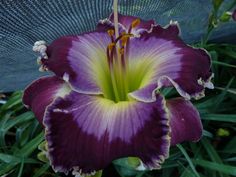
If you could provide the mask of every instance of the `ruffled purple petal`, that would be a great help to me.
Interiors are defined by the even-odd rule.
[[[71,94],[64,98],[59,98],[48,108],[44,121],[46,128],[46,137],[48,144],[49,155],[51,163],[56,171],[64,172],[66,173],[71,170],[81,171],[83,173],[90,173],[104,168],[113,160],[118,158],[131,156],[140,158],[144,167],[149,169],[160,168],[160,164],[167,158],[170,144],[169,133],[169,120],[166,113],[164,100],[159,94],[155,102],[149,103],[145,103],[133,101],[116,103],[98,96],[91,96],[82,94],[75,92],[71,92]]]
[[[41,61],[44,67],[54,72],[58,76],[62,78],[71,85],[72,89],[77,91],[77,92],[89,94],[101,94],[98,81],[102,80],[98,77],[102,75],[107,75],[109,71],[107,63],[106,52],[107,45],[110,43],[110,39],[107,33],[97,32],[93,32],[91,33],[87,33],[80,36],[72,36],[62,37],[56,40],[50,45],[48,47],[46,52],[47,52],[48,59],[42,59]]]
[[[155,83],[151,84],[150,84],[133,92],[128,94],[129,97],[134,98],[140,101],[145,102],[152,102],[156,100],[157,84]]]
[[[202,133],[203,129],[199,114],[195,107],[193,106],[191,102],[186,100],[182,98],[176,98],[167,101],[167,107],[169,111],[170,115],[171,136],[171,145],[175,145],[184,141],[197,141],[202,137]]]
[[[42,123],[46,107],[53,102],[53,100],[57,97],[62,97],[70,92],[70,89],[66,83],[61,79],[55,76],[51,77],[44,77],[37,80],[32,83],[25,89],[22,100],[26,107],[31,108],[39,122]]]
[[[232,14],[232,17],[235,22],[236,20],[236,9],[235,9]]]
[[[132,97],[139,100],[149,102],[153,101],[153,97],[148,88],[153,87],[153,84],[156,84],[157,88],[165,87],[174,86],[180,94],[182,96],[189,100],[192,96],[193,98],[198,99],[204,96],[204,87],[213,88],[213,84],[211,83],[212,73],[210,68],[211,64],[210,58],[208,54],[205,50],[201,49],[196,49],[189,46],[184,43],[178,36],[179,32],[177,24],[172,22],[168,27],[164,28],[160,26],[155,26],[150,33],[146,32],[142,34],[140,38],[132,38],[130,42],[130,48],[129,59],[130,67],[138,63],[142,66],[146,66],[146,72],[149,77],[145,83],[140,85],[142,86],[137,90],[129,94]],[[147,90],[147,93],[143,92]]]
[[[118,20],[119,24],[118,24],[120,28],[120,32],[125,31],[123,32],[128,32],[130,27],[132,23],[133,22],[138,19],[140,20],[140,24],[138,25],[134,28],[132,28],[131,33],[136,35],[140,34],[145,31],[149,31],[154,23],[156,23],[152,20],[146,21],[140,18],[132,16],[127,16],[120,14],[118,14]],[[110,29],[114,29],[114,14],[111,14],[109,18],[99,21],[98,25],[97,26],[97,30],[102,31],[106,31]]]

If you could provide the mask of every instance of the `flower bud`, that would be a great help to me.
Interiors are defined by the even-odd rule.
[[[231,18],[231,13],[226,12],[220,17],[220,21],[223,22],[228,22]]]
[[[136,157],[128,157],[128,161],[127,159],[129,165],[134,168],[137,168],[140,164],[140,159]]]

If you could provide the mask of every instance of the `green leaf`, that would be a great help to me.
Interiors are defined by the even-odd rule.
[[[44,132],[41,132],[40,134],[30,141],[20,150],[19,151],[17,154],[22,157],[26,157],[30,155],[36,148],[37,150],[38,145],[44,140]]]
[[[204,160],[199,160],[201,159],[196,160],[192,159],[192,162],[196,165],[198,165],[204,168],[206,168],[220,172],[224,173],[229,175],[236,176],[236,168],[235,166],[225,165],[217,163]]]
[[[0,160],[5,163],[12,163],[16,164],[21,162],[22,160],[22,158],[20,157],[9,154],[0,153]],[[25,158],[24,161],[24,163],[28,163],[35,164],[41,163],[40,162],[34,159],[30,158]]]
[[[217,110],[219,106],[225,98],[227,93],[227,91],[232,84],[235,78],[236,77],[232,77],[228,83],[225,89],[221,94],[216,97],[214,107],[214,111],[216,111]]]
[[[204,114],[200,116],[202,117],[201,118],[204,120],[209,120],[220,121],[229,122],[236,123],[236,114]]]
[[[208,138],[213,138],[213,134],[211,132],[204,130],[203,131],[203,136],[210,137]]]
[[[9,174],[10,173],[15,170],[15,166],[19,163],[9,163],[11,164],[6,163],[8,164],[4,163],[2,164],[0,164],[0,176],[3,175]]]
[[[16,117],[9,120],[4,127],[5,130],[8,130],[13,127],[17,125],[21,124],[25,122],[27,122],[34,119],[34,114],[32,112],[28,111],[29,112],[26,112]]]
[[[227,67],[236,68],[236,65],[232,65],[224,62],[216,61],[212,61],[213,64],[219,65]]]
[[[9,163],[13,163],[11,162],[15,163],[19,163],[19,158],[16,157],[12,155],[0,153],[0,159],[2,162]]]
[[[18,91],[19,92],[15,92],[9,99],[6,103],[6,104],[3,105],[0,109],[0,110],[4,110],[2,111],[6,110],[11,109],[15,106],[20,105],[22,105],[21,100],[22,96],[22,92]]]
[[[128,158],[119,158],[121,159],[114,160],[113,163],[114,164],[117,171],[121,176],[130,176],[134,175],[133,176],[138,174],[140,172],[136,170],[135,169],[135,168],[131,166],[128,162]]]
[[[21,177],[23,172],[24,164],[24,158],[22,158],[19,170],[17,177]]]
[[[195,176],[192,172],[191,168],[189,167],[186,168],[182,163],[178,163],[182,166],[183,170],[184,168],[183,172],[180,177],[195,177]]]
[[[192,161],[185,150],[182,146],[182,145],[179,144],[175,145],[178,147],[183,154],[187,161],[188,161],[189,165],[193,172],[196,177],[200,177],[200,176],[196,170],[194,165],[193,165]]]
[[[220,157],[217,152],[216,152],[214,148],[211,144],[206,138],[202,138],[201,141],[202,144],[210,157],[212,161],[220,164],[224,164],[223,163]],[[222,174],[220,171],[219,174],[221,177],[229,177],[228,175]]]
[[[225,147],[222,151],[222,152],[229,153],[236,153],[236,137],[232,137],[232,139],[227,143]]]
[[[47,163],[45,164],[40,168],[37,170],[33,176],[34,177],[39,177],[44,176],[42,175],[46,173],[46,172],[50,167],[51,166]]]
[[[224,159],[225,162],[236,162],[236,155],[235,157],[231,157],[231,158]]]
[[[220,52],[225,55],[231,58],[236,59],[236,52],[229,50],[219,49]]]
[[[7,132],[4,127],[6,123],[10,117],[11,115],[11,113],[8,113],[6,114],[2,117],[0,117],[0,147],[4,149],[5,149],[6,145],[5,138],[6,131]]]
[[[227,92],[232,94],[236,94],[236,89],[229,88],[231,89],[227,89]],[[224,91],[226,89],[222,87],[215,87],[215,89],[216,89]]]

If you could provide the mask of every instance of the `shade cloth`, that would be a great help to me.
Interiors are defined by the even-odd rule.
[[[40,40],[44,40],[49,43],[61,36],[74,34],[78,34],[95,29],[96,25],[99,20],[108,17],[112,10],[112,0],[0,0],[0,88],[0,92],[12,91],[22,89],[33,80],[41,76],[50,73],[39,73],[36,61],[37,55],[32,51],[32,47],[35,41]],[[123,0],[119,0],[119,12],[125,15],[131,15],[140,17],[147,20],[152,19],[164,26],[171,20],[177,20],[180,25],[182,33],[182,37],[186,42],[191,43],[199,41],[206,32],[209,15],[213,8],[211,0]],[[236,31],[236,23],[232,21],[226,24],[219,26],[212,36],[213,40],[222,42],[235,41]],[[225,0],[220,10],[221,11],[227,10],[234,0]]]

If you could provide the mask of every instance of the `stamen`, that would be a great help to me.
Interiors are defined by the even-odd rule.
[[[112,65],[113,61],[113,51],[112,53],[113,49],[114,51],[115,43],[114,42],[110,43],[107,47],[107,61],[109,65],[109,69]]]
[[[108,45],[108,48],[110,51],[115,47],[115,43],[113,42]]]
[[[111,39],[111,44],[110,42],[107,46],[107,60],[109,67],[112,86],[112,92],[114,98],[116,102],[121,101],[127,100],[127,94],[129,90],[128,77],[128,67],[126,59],[128,60],[127,55],[128,47],[129,43],[129,39],[134,36],[131,32],[132,28],[134,28],[140,24],[140,19],[137,19],[133,21],[130,25],[130,29],[127,33],[127,31],[119,33],[118,8],[118,0],[113,0],[114,25],[114,29],[111,29],[107,30],[107,32]]]
[[[108,30],[107,32],[109,36],[113,36],[115,32],[113,29]]]
[[[107,32],[110,37],[112,42],[114,42],[114,35],[115,31],[112,29],[108,30]]]
[[[123,31],[122,33],[121,31],[121,36],[125,35],[127,33]]]
[[[141,20],[139,19],[137,19],[133,21],[130,26],[128,30],[128,33],[131,33],[132,28],[136,28],[141,22]]]
[[[124,48],[123,47],[119,49],[119,53],[122,55],[124,55]]]
[[[121,38],[121,45],[124,47],[127,43],[127,42],[130,37],[131,36],[126,36],[128,35],[124,36]]]
[[[140,19],[137,19],[133,21],[131,25],[132,28],[138,27],[137,26],[141,23]]]
[[[129,37],[127,38],[133,37],[133,34],[129,34],[128,32],[128,34],[124,33],[122,34],[117,38],[116,39],[114,42],[116,43],[120,40],[125,37]]]
[[[119,52],[121,56],[121,63],[124,70],[123,70],[125,73],[125,67],[126,69],[125,62],[125,58],[124,54],[125,52],[125,48],[123,47],[119,49]],[[124,78],[123,79],[124,81]]]

